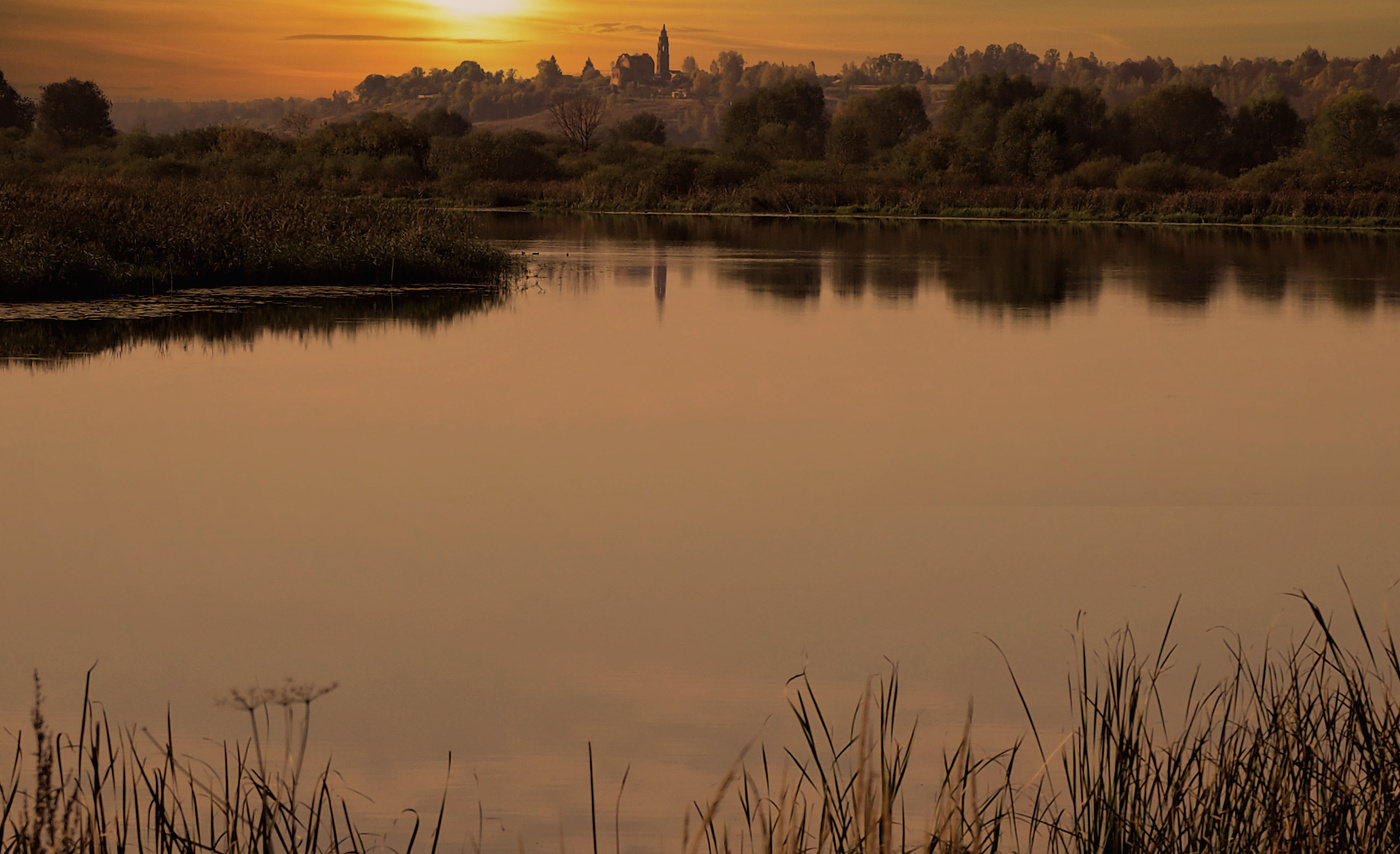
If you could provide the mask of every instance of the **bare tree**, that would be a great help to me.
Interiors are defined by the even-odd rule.
[[[310,115],[304,110],[289,110],[283,114],[280,123],[282,131],[298,139],[302,138],[309,132],[312,122]]]
[[[591,147],[593,137],[605,118],[607,110],[606,103],[602,97],[591,93],[582,93],[570,98],[559,102],[550,107],[550,114],[562,134],[573,144],[583,151],[588,151]]]

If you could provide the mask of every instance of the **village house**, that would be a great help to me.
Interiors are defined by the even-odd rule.
[[[641,85],[662,85],[670,83],[671,74],[669,38],[664,24],[658,37],[657,55],[655,60],[648,54],[620,54],[614,62],[611,71],[611,84],[617,88],[630,83]]]

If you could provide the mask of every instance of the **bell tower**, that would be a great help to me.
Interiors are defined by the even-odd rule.
[[[664,24],[658,39],[656,72],[658,80],[662,83],[669,83],[671,78],[671,70],[669,52],[669,38]]]

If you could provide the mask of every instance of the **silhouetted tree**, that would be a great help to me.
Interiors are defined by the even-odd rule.
[[[889,150],[928,130],[930,126],[921,95],[914,86],[889,86],[881,89],[872,96],[854,95],[848,99],[833,119],[828,137],[828,155],[837,163],[852,165],[866,162],[874,154]]]
[[[1354,168],[1369,160],[1391,153],[1382,125],[1385,112],[1376,96],[1370,91],[1361,90],[1347,93],[1324,107],[1308,134],[1308,146],[1336,165],[1345,168]]]
[[[93,144],[117,134],[110,119],[111,103],[93,81],[79,81],[75,77],[63,82],[45,85],[37,110],[37,122],[40,130],[64,146],[80,146]]]
[[[412,127],[426,137],[459,137],[471,131],[471,123],[459,113],[445,108],[433,108],[419,114],[412,119]]]
[[[321,126],[306,139],[309,149],[324,155],[368,155],[379,158],[400,155],[411,158],[420,166],[425,164],[429,148],[428,135],[397,115],[384,112],[371,112],[357,122],[343,123],[329,123]]]
[[[827,157],[833,162],[843,167],[866,164],[869,160],[872,153],[866,120],[857,112],[844,108],[832,120],[826,146]]]
[[[1129,109],[1136,155],[1140,157],[1150,153],[1159,152],[1186,164],[1202,167],[1213,167],[1218,165],[1224,152],[1228,115],[1225,105],[1204,86],[1171,84],[1156,89],[1131,104]]]
[[[940,128],[956,136],[982,107],[991,107],[993,127],[1000,114],[1019,102],[1037,99],[1046,91],[1046,87],[1037,85],[1024,75],[1012,77],[1004,73],[994,75],[980,74],[960,81],[949,95],[940,114]]]
[[[552,55],[548,60],[541,60],[536,64],[537,72],[535,79],[536,83],[542,88],[551,88],[558,84],[564,77],[555,57]]]
[[[1033,101],[1021,101],[1005,112],[998,123],[993,155],[996,167],[1001,176],[1012,181],[1043,180],[1069,170],[1098,153],[1103,139],[1107,134],[1107,108],[1099,91],[1093,88],[1058,87],[1049,90]]]
[[[925,78],[926,71],[918,60],[906,60],[900,53],[892,53],[874,57],[868,57],[858,66],[847,62],[842,69],[842,80],[847,83],[896,85],[917,83]]]
[[[2,72],[0,72],[0,129],[17,128],[26,134],[33,129],[35,115],[35,106],[32,100],[21,95],[6,81]]]
[[[876,92],[869,102],[870,112],[873,122],[870,136],[872,144],[877,151],[891,148],[931,128],[920,91],[911,85],[885,87]]]
[[[1253,97],[1238,110],[1232,125],[1231,138],[1236,170],[1243,171],[1276,160],[1301,143],[1303,132],[1302,121],[1286,97],[1280,93]]]
[[[593,138],[605,118],[607,110],[605,101],[594,93],[579,93],[550,107],[549,111],[555,124],[570,143],[583,151],[590,150]]]
[[[722,51],[710,66],[710,73],[721,78],[731,78],[736,84],[743,72],[745,65],[744,57],[736,51]]]
[[[997,135],[992,154],[996,171],[1004,178],[1012,181],[1041,180],[1062,171],[1063,160],[1060,140],[1047,121],[1038,101],[1022,101],[1001,116],[997,126]]]
[[[390,92],[390,84],[387,77],[377,74],[371,74],[355,87],[354,91],[360,101],[371,104],[380,103],[388,99]]]
[[[280,129],[285,133],[299,139],[307,134],[311,126],[312,121],[310,115],[304,110],[293,109],[285,112],[279,123]]]
[[[358,134],[361,150],[365,153],[381,157],[396,154],[407,155],[421,161],[426,154],[427,142],[425,135],[416,129],[401,117],[390,113],[376,112],[366,115],[358,124]]]
[[[749,95],[733,102],[722,118],[719,140],[722,147],[732,153],[741,153],[777,159],[821,159],[830,122],[825,110],[825,99],[821,85],[808,80],[792,78],[775,87],[758,89]]]

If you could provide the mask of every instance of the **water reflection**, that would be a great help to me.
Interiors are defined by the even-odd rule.
[[[219,348],[249,346],[265,335],[328,340],[338,336],[351,337],[365,325],[403,324],[429,334],[463,317],[492,309],[506,300],[506,292],[488,287],[432,287],[419,288],[319,287],[198,289],[158,296],[125,298],[86,302],[65,302],[0,305],[0,365],[59,366],[77,360],[148,344],[161,347],[198,345]]]
[[[661,317],[670,278],[689,283],[701,269],[719,284],[741,288],[772,305],[800,308],[816,305],[825,291],[841,300],[872,298],[910,306],[924,293],[942,294],[955,306],[978,316],[1051,317],[1071,304],[1093,306],[1106,286],[1124,288],[1152,304],[1198,312],[1229,293],[1265,305],[1291,300],[1328,303],[1357,316],[1400,303],[1400,234],[970,223],[903,220],[826,220],[791,218],[482,215],[480,229],[486,238],[515,246],[530,244],[539,277],[586,291],[600,281],[651,288]],[[505,295],[484,288],[234,288],[90,302],[0,306],[0,363],[51,365],[143,344],[229,346],[250,344],[263,334],[321,337],[351,333],[362,323],[403,322],[427,330],[499,304]]]
[[[1349,312],[1365,313],[1400,302],[1400,235],[1386,233],[1314,232],[1248,229],[977,223],[901,220],[832,220],[789,218],[596,216],[541,216],[494,214],[483,217],[482,234],[492,240],[532,242],[550,251],[593,245],[617,251],[630,245],[647,251],[652,269],[684,255],[713,266],[720,281],[784,305],[813,305],[825,291],[843,300],[871,295],[899,303],[912,303],[921,293],[942,291],[953,303],[976,314],[1049,316],[1072,304],[1093,304],[1108,281],[1158,305],[1189,310],[1202,309],[1231,292],[1249,301],[1276,303],[1288,298],[1329,302]]]
[[[753,294],[769,296],[796,303],[815,299],[820,296],[822,285],[822,269],[819,257],[803,258],[776,257],[770,258],[749,258],[721,263],[718,269],[724,282],[742,285]]]

